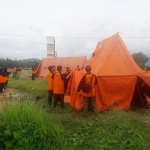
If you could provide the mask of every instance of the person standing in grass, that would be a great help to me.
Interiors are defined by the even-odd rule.
[[[17,79],[19,79],[20,75],[19,77],[20,74],[20,70],[21,72],[20,68],[17,68]]]
[[[48,68],[49,72],[47,76],[48,80],[48,102],[49,106],[51,106],[53,97],[53,92],[54,78],[55,70],[55,66],[49,66]]]
[[[32,72],[32,80],[35,80],[35,70],[32,66],[31,74]]]
[[[5,79],[3,73],[2,69],[0,69],[0,93],[2,93],[3,92],[4,84],[5,81],[3,80]]]
[[[11,77],[16,78],[17,69],[16,66],[13,68],[13,76]]]
[[[83,112],[86,114],[88,112],[89,104],[93,105],[92,106],[92,110],[97,113],[96,98],[95,86],[97,83],[97,77],[95,75],[91,73],[91,69],[92,70],[90,65],[87,65],[85,69],[87,73],[83,76],[81,80],[77,89],[77,94],[81,91],[83,98]]]
[[[7,89],[8,84],[9,76],[11,73],[11,71],[7,71],[7,68],[4,68],[4,72],[6,76],[5,77],[4,89]]]
[[[64,95],[65,93],[64,80],[69,78],[71,74],[69,74],[66,78],[64,74],[62,74],[62,66],[57,66],[57,71],[59,71],[55,73],[54,78],[54,86],[53,90],[54,96],[54,106],[55,108],[59,100],[61,104],[61,108],[64,108]]]
[[[6,79],[7,74],[8,73],[4,72],[4,69],[0,69],[0,93],[2,93],[4,91]]]

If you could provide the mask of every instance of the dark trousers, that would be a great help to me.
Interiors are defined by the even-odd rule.
[[[0,93],[4,92],[3,91],[4,85],[4,83],[0,83]]]
[[[32,80],[35,80],[35,74],[32,74]]]
[[[52,104],[53,94],[53,90],[48,90],[48,104],[51,105]]]
[[[58,102],[58,100],[61,104],[61,108],[64,108],[64,94],[55,94],[54,99],[54,106],[55,108]]]
[[[83,100],[83,112],[86,113],[87,113],[89,108],[89,104],[91,104],[92,110],[93,111],[97,113],[96,99],[95,95],[94,97],[85,97],[84,95]]]
[[[13,74],[12,78],[16,78],[16,72],[13,72]]]
[[[17,73],[16,78],[19,79],[19,73]]]
[[[4,84],[4,89],[6,89],[8,84],[8,82],[7,80]]]

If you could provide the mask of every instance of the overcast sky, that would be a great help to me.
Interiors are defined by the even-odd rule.
[[[135,37],[150,37],[150,0],[0,0],[0,58],[22,59],[29,58],[40,58],[46,57],[47,45],[45,36],[63,37],[70,38],[98,38],[100,39],[70,39],[56,38],[56,52],[58,53],[58,57],[65,56],[86,56],[90,57],[96,46],[97,42],[102,40],[101,38],[106,38],[118,32],[122,32]],[[142,39],[149,42],[149,43],[144,42],[136,39],[127,38],[123,38],[124,41],[131,54],[137,52],[141,51],[146,54],[150,56],[150,43],[150,38]],[[2,34],[7,34],[39,36],[41,38],[21,37],[1,35]],[[126,36],[119,34],[123,37]]]

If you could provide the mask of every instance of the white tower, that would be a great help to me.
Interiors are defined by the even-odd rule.
[[[47,37],[47,57],[52,58],[56,57],[55,56],[55,38],[53,37]]]

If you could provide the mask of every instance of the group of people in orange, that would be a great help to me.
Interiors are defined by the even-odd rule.
[[[65,72],[63,72],[62,67],[61,65],[57,66],[57,69],[54,65],[48,67],[49,72],[47,76],[48,80],[48,102],[49,106],[52,106],[52,104],[54,108],[56,107],[58,102],[60,102],[61,106],[61,108],[64,108],[64,96],[66,92],[67,94],[67,86],[72,73],[72,71],[80,71],[81,70],[79,66],[75,67],[77,68],[73,70],[69,67],[67,67]],[[89,105],[91,105],[92,111],[97,112],[96,100],[96,96],[95,87],[97,83],[97,77],[93,74],[91,72],[92,69],[90,65],[87,65],[85,68],[86,73],[82,78],[80,82],[76,91],[76,93],[77,97],[79,93],[82,94],[83,98],[83,112],[86,113],[88,112]],[[7,71],[7,68],[2,68],[4,69],[0,69],[0,93],[2,93],[7,87],[9,76],[11,73],[11,71]],[[14,67],[12,71],[13,75],[13,78],[19,78],[20,69],[16,67]],[[33,66],[31,71],[32,75],[32,80],[35,80],[35,73],[36,71]],[[147,67],[148,72],[150,72],[150,67]],[[54,98],[54,102],[53,100]]]
[[[47,76],[48,80],[48,102],[50,107],[52,104],[52,100],[54,96],[54,107],[56,107],[57,103],[60,102],[61,104],[61,108],[64,108],[64,95],[66,91],[65,80],[66,82],[69,78],[71,74],[71,72],[69,68],[67,68],[66,74],[62,74],[62,66],[57,66],[57,70],[56,72],[56,68],[53,64],[53,66],[49,66],[48,68],[49,72]]]
[[[12,78],[19,79],[19,76],[21,71],[19,67],[18,68],[15,66],[12,71],[13,73],[13,74]],[[32,77],[31,75],[32,80],[35,80],[35,76],[36,70],[33,66],[31,70]]]
[[[65,73],[62,73],[62,66],[57,66],[57,72],[55,66],[49,66],[48,68],[49,72],[47,76],[48,80],[48,100],[49,106],[52,106],[52,102],[54,108],[56,107],[58,102],[60,102],[61,106],[61,108],[64,108],[64,95],[67,91],[67,85],[72,73],[71,69],[68,66]],[[83,112],[86,113],[88,112],[89,105],[93,106],[92,107],[92,110],[97,113],[96,99],[95,96],[95,86],[97,83],[97,77],[93,74],[91,73],[91,69],[92,70],[90,65],[87,65],[85,68],[86,72],[87,72],[82,78],[77,89],[76,93],[77,97],[79,93],[81,93],[83,97]],[[80,71],[80,69],[78,65],[77,68],[76,67],[75,71]],[[53,99],[54,97],[54,102],[52,101]]]
[[[4,69],[0,69],[0,92],[1,94],[4,90],[5,92],[5,88],[6,89],[8,84],[9,76],[11,73],[11,71],[7,71],[7,68],[2,68]],[[18,66],[18,69],[15,65],[12,70],[12,75],[13,73],[12,78],[19,79],[19,75],[21,70],[20,70]],[[35,80],[35,70],[33,67],[31,71],[32,75],[32,80]]]
[[[12,71],[13,73],[13,74],[12,78],[19,79],[19,75],[21,70],[20,70],[18,66],[18,68],[15,66]]]

